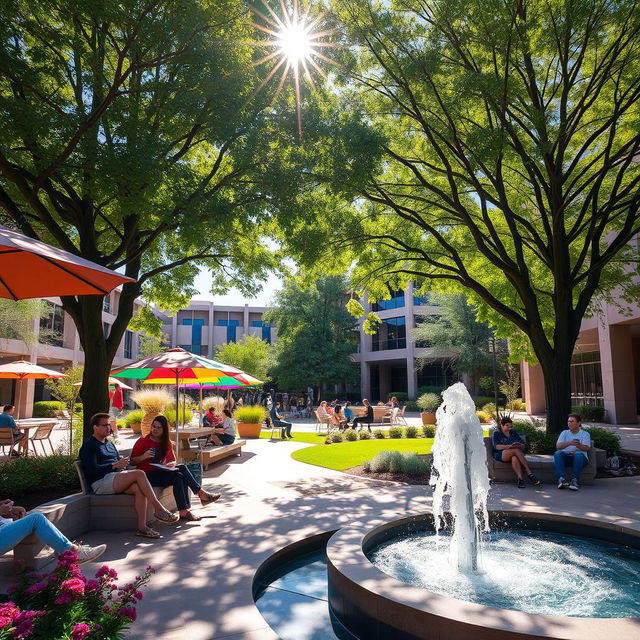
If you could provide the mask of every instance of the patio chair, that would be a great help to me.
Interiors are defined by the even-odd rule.
[[[51,454],[55,453],[51,440],[51,434],[56,425],[55,422],[41,424],[30,439],[34,443],[38,441],[43,449],[43,455],[47,455],[44,444],[45,440],[49,445],[51,449]],[[36,452],[35,443],[32,449]]]
[[[5,455],[5,447],[9,446],[9,457],[14,449],[16,442],[14,438],[12,429],[8,428],[0,428],[0,447],[2,447],[3,455]]]
[[[317,410],[313,410],[316,418],[316,431],[319,433],[323,425],[327,427],[327,434],[329,434],[334,425],[332,424],[330,416],[327,416],[321,419]]]
[[[387,421],[391,427],[391,425],[396,424],[397,420],[400,410],[398,407],[394,407],[388,415],[383,416],[382,421],[383,426]]]
[[[57,420],[57,426],[61,429],[65,429],[69,427],[70,419],[71,421],[71,416],[67,410],[55,410],[54,414]]]
[[[406,407],[402,407],[398,412],[395,418],[395,424],[405,426],[409,425],[406,421],[405,416]]]

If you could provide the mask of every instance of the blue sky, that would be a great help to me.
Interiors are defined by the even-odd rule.
[[[199,292],[194,297],[194,299],[203,300],[213,300],[216,304],[235,305],[249,304],[255,306],[269,306],[273,300],[274,296],[283,284],[278,276],[271,274],[265,283],[263,283],[261,292],[255,298],[248,298],[244,296],[236,289],[231,289],[226,295],[213,295],[210,293],[211,283],[211,274],[206,270],[201,270],[194,283]]]

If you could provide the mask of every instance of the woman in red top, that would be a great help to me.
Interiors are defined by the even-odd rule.
[[[151,485],[163,487],[172,486],[173,492],[181,520],[196,521],[202,519],[190,512],[190,505],[189,488],[194,494],[199,496],[203,507],[219,499],[220,494],[212,494],[207,492],[198,484],[189,470],[185,465],[176,465],[176,460],[169,436],[169,428],[167,418],[160,414],[153,420],[150,433],[136,442],[132,450],[130,462],[145,472]],[[175,467],[176,470],[161,469],[154,467],[152,463]]]

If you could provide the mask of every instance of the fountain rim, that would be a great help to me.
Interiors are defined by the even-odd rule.
[[[392,618],[396,618],[399,612],[412,619],[418,616],[430,616],[441,621],[445,619],[467,627],[480,627],[494,630],[497,634],[486,637],[505,638],[545,638],[582,640],[615,630],[617,640],[637,638],[640,625],[640,617],[628,618],[581,618],[527,613],[515,610],[503,609],[456,599],[405,583],[382,572],[365,556],[365,551],[381,542],[385,533],[433,518],[432,514],[423,512],[380,524],[379,519],[363,524],[341,528],[329,539],[326,549],[330,588],[332,581],[340,584],[340,593],[347,584],[357,602],[363,602],[373,596],[377,601],[376,605],[379,615],[388,609]],[[605,522],[589,517],[520,510],[490,509],[489,516],[510,520],[553,521],[601,530],[606,541],[606,531],[637,538],[640,549],[640,521],[620,518],[625,522]],[[457,633],[452,633],[450,637],[463,637]]]

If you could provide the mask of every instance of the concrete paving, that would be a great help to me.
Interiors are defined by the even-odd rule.
[[[97,565],[84,565],[85,574],[89,575],[104,562],[117,570],[123,582],[129,581],[150,564],[157,569],[138,609],[138,618],[130,633],[130,638],[177,640],[274,640],[278,637],[266,624],[252,600],[252,579],[259,565],[279,549],[302,538],[348,525],[374,521],[379,522],[429,510],[431,501],[430,489],[423,486],[410,486],[369,480],[297,462],[290,457],[291,452],[306,445],[298,443],[264,440],[249,440],[241,457],[229,459],[209,469],[204,478],[204,488],[224,494],[219,503],[203,509],[194,500],[195,511],[204,518],[201,522],[157,527],[163,534],[163,540],[143,540],[130,533],[92,532],[85,536],[85,543],[108,542],[108,550]],[[592,517],[622,524],[640,520],[640,476],[597,480],[593,487],[584,487],[578,492],[558,491],[554,485],[520,490],[512,484],[494,486],[490,498],[491,508],[519,509]],[[120,438],[120,449],[125,452],[136,439],[123,433]],[[313,423],[294,424],[294,430],[313,430]]]

